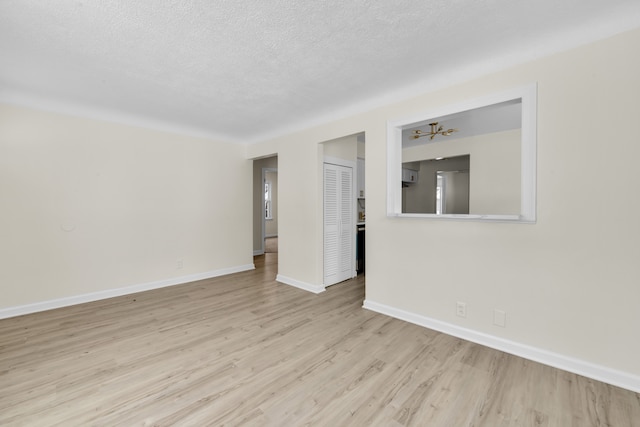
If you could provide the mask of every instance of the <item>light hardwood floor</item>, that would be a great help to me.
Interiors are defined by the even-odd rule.
[[[264,243],[265,253],[277,253],[278,251],[278,238],[277,236],[275,237],[271,237],[265,238]]]
[[[318,296],[275,282],[277,253],[256,257],[257,270],[0,321],[0,426],[223,426],[240,425],[275,426],[578,426],[640,426],[640,395],[490,349],[363,309],[364,288],[362,278],[336,285]]]

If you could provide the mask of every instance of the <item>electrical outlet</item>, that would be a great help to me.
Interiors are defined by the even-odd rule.
[[[182,269],[183,267],[183,260],[181,259],[177,259],[176,262],[176,269]]]
[[[497,326],[504,327],[506,326],[506,314],[503,310],[494,309],[494,317],[493,324]]]
[[[457,316],[462,317],[466,317],[466,304],[467,303],[458,301],[456,304],[456,312]]]

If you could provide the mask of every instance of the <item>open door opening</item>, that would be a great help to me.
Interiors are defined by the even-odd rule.
[[[277,204],[278,186],[278,175],[277,168],[263,168],[264,199],[263,232],[264,236],[263,245],[265,253],[278,253],[278,208]]]
[[[364,278],[365,245],[364,240],[365,227],[364,148],[364,133],[339,138],[322,143],[323,151],[323,286],[329,286],[353,278],[361,274]]]
[[[272,253],[277,252],[278,224],[278,208],[277,201],[278,197],[277,162],[277,155],[263,158],[253,160],[253,255],[256,256],[262,255],[268,252]]]

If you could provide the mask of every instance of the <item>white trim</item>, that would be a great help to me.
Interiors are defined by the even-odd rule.
[[[568,356],[556,353],[469,329],[431,318],[399,309],[369,300],[364,300],[363,308],[383,314],[466,340],[502,351],[553,367],[636,392],[640,392],[640,377],[630,373],[617,370]]]
[[[325,291],[325,286],[316,285],[304,282],[278,274],[276,277],[276,281],[285,284],[307,291],[317,294],[321,293]]]
[[[522,216],[518,215],[499,215],[477,214],[436,214],[414,213],[403,213],[394,215],[395,217],[410,218],[428,218],[442,220],[453,220],[466,221],[473,220],[491,222],[516,222],[531,223],[524,220]]]
[[[217,270],[183,276],[162,280],[100,291],[34,303],[18,306],[0,309],[0,319],[8,318],[54,309],[105,299],[161,288],[212,278],[255,269],[255,264],[247,264],[238,266]]]
[[[263,250],[257,249],[259,250],[254,250],[253,252],[253,256],[259,256],[265,254],[264,250]]]
[[[265,238],[271,238],[278,237],[278,234],[268,234],[270,235],[265,235]]]

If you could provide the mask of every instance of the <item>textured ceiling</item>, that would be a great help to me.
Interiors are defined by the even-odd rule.
[[[339,0],[193,0],[0,0],[0,101],[190,133],[211,136],[237,142],[253,142],[408,96],[414,90],[428,90],[598,39],[640,26],[640,0],[397,0],[393,1]]]

